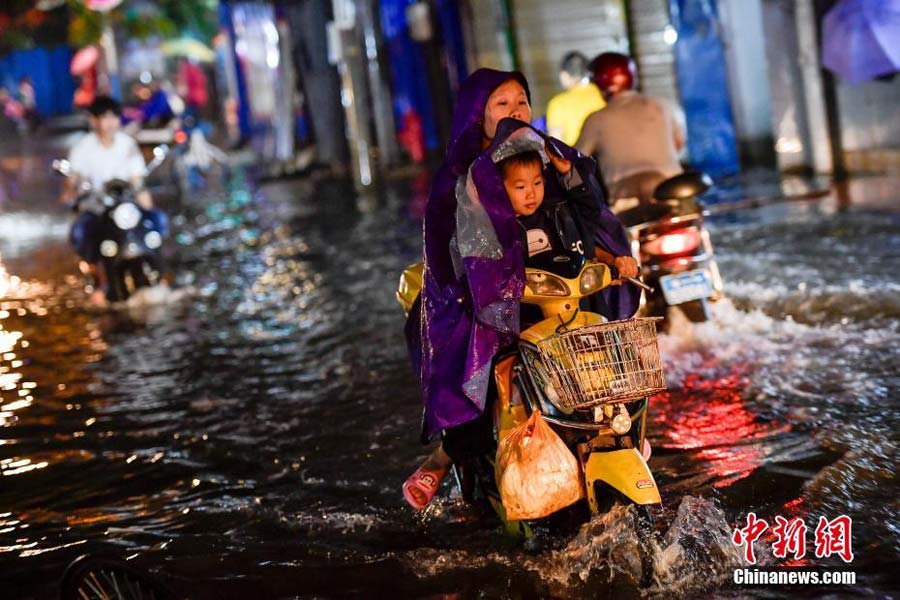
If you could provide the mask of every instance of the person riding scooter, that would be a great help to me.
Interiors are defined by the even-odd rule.
[[[649,201],[656,186],[663,180],[683,172],[679,162],[679,154],[685,143],[685,134],[675,108],[664,99],[646,96],[636,91],[636,71],[634,61],[625,54],[608,52],[600,55],[592,61],[593,79],[607,103],[606,107],[589,115],[585,121],[575,148],[586,155],[595,157],[608,190],[611,207],[620,198],[639,198],[645,203]],[[613,207],[617,213],[621,207]]]
[[[98,96],[88,108],[91,132],[78,141],[71,150],[68,159],[73,175],[64,180],[62,200],[68,204],[76,203],[84,189],[101,190],[106,183],[117,179],[131,184],[136,191],[135,198],[138,205],[160,234],[164,235],[167,228],[167,220],[164,212],[153,208],[152,196],[143,187],[146,166],[143,157],[134,139],[120,131],[121,105],[109,96]],[[70,240],[77,252],[90,267],[91,274],[98,284],[91,298],[92,302],[103,303],[105,282],[103,270],[96,267],[100,254],[96,232],[100,220],[96,208],[79,202],[76,206],[79,212],[70,232]]]
[[[670,307],[677,307],[691,321],[698,322],[710,319],[708,302],[721,297],[723,287],[698,198],[711,184],[709,177],[697,171],[683,171],[679,158],[685,139],[679,111],[665,100],[643,95],[634,90],[636,79],[634,63],[627,55],[604,52],[593,61],[594,80],[608,102],[607,107],[590,115],[586,120],[576,147],[584,153],[595,156],[609,192],[610,206],[626,226],[640,253],[644,279],[655,291],[647,295],[643,313],[666,318]]]

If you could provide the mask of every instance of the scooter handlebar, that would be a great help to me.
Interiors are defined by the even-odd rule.
[[[609,268],[611,276],[613,280],[620,279],[633,285],[645,291],[647,294],[652,294],[656,289],[637,278],[621,276],[615,266],[610,265]]]
[[[622,279],[633,285],[642,289],[649,294],[652,294],[656,289],[637,278],[627,277],[622,277]]]

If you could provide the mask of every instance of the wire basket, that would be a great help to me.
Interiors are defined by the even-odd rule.
[[[656,322],[661,318],[637,318],[629,320],[618,321],[583,327],[551,336],[537,344],[541,360],[556,394],[554,404],[564,409],[586,409],[597,405],[642,398],[666,389],[657,340]]]

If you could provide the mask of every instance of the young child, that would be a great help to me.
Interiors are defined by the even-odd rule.
[[[546,154],[552,167],[559,175],[559,184],[565,191],[564,197],[547,197],[545,203],[546,187],[543,156],[537,151],[531,150],[514,154],[496,163],[513,210],[523,231],[523,247],[527,248],[526,266],[540,266],[541,259],[568,253],[584,254],[584,245],[571,213],[569,203],[597,201],[582,183],[570,161],[557,157],[548,149]],[[441,444],[437,447],[426,460],[403,485],[403,494],[408,503],[416,510],[423,510],[429,504],[452,464],[452,460]],[[594,257],[608,264],[614,264],[624,276],[637,275],[637,263],[631,256],[617,258],[597,247]]]
[[[588,205],[597,201],[581,180],[569,161],[556,156],[548,148],[545,155],[558,175],[559,186],[565,190],[564,195],[560,197],[546,195],[548,186],[544,175],[544,159],[538,151],[528,151],[515,154],[498,162],[497,166],[501,173],[506,191],[523,232],[523,245],[527,248],[526,265],[539,267],[543,259],[566,253],[585,254],[585,246],[575,219],[575,205],[581,203]],[[593,258],[610,265],[614,265],[623,276],[637,276],[637,263],[632,256],[615,257],[601,248],[595,247]]]

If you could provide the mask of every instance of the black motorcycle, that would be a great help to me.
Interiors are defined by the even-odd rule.
[[[691,322],[701,322],[710,319],[709,303],[722,296],[722,283],[709,235],[704,222],[702,204],[696,199],[713,185],[708,175],[697,171],[687,171],[667,179],[655,173],[644,174],[644,182],[662,181],[653,187],[652,198],[634,198],[632,207],[620,208],[626,200],[620,200],[612,206],[631,235],[634,254],[640,258],[643,280],[656,291],[648,293],[644,313],[648,316],[667,316],[670,307],[677,307]]]
[[[161,264],[160,251],[163,241],[162,233],[146,211],[136,202],[136,191],[130,183],[119,179],[108,181],[99,191],[91,188],[89,184],[83,185],[77,198],[72,204],[72,209],[77,212],[89,211],[98,216],[97,226],[91,227],[89,243],[93,246],[99,259],[96,267],[102,270],[105,296],[108,302],[124,301],[139,289],[155,285],[161,280]],[[147,166],[148,173],[162,163],[168,150],[167,146],[158,146],[154,151],[154,160]],[[52,168],[63,176],[72,177],[74,173],[68,160],[55,160]],[[90,270],[82,267],[82,273]]]

